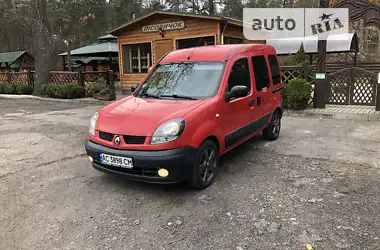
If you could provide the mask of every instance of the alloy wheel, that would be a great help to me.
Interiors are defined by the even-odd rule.
[[[211,147],[207,147],[203,152],[200,159],[200,172],[199,170],[200,175],[200,179],[201,179],[203,183],[208,183],[214,177],[217,163],[216,160],[216,150]]]

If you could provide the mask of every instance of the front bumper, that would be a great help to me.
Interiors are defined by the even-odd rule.
[[[130,179],[153,183],[174,183],[189,180],[194,164],[196,152],[196,148],[188,146],[180,148],[160,151],[146,151],[124,150],[114,149],[92,142],[88,140],[85,146],[87,154],[93,158],[92,166],[96,169],[103,172],[121,175]],[[100,163],[100,153],[104,153],[112,155],[132,158],[133,162],[133,169],[128,169],[106,165]],[[158,176],[158,170],[163,167],[169,171],[169,175],[166,177],[162,177]]]

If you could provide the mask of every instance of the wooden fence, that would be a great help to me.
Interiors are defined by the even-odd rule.
[[[57,71],[50,71],[50,83],[55,84],[78,84],[86,87],[89,83],[101,80],[103,80],[109,85],[113,86],[114,78],[113,71],[103,71],[79,72]],[[0,83],[21,84],[27,84],[34,85],[35,81],[35,71],[26,71],[24,72],[0,72]]]
[[[292,80],[298,78],[303,78],[307,81],[311,83],[313,86],[314,82],[315,69],[312,67],[307,63],[303,64],[305,65],[289,66],[283,66],[281,67],[282,77],[282,81],[286,84]]]
[[[0,72],[0,83],[4,83],[19,84],[34,84],[34,72],[30,71],[27,71],[23,72]]]

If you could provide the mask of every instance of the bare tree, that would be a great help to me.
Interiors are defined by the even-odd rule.
[[[32,13],[30,20],[32,35],[34,41],[35,63],[36,76],[35,83],[34,94],[39,95],[42,93],[42,85],[50,82],[50,76],[49,74],[50,68],[53,49],[52,35],[49,31],[49,21],[47,1],[45,0],[32,0],[30,1]]]

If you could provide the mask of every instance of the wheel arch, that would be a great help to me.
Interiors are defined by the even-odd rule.
[[[273,113],[277,112],[277,110],[280,114],[281,119],[283,115],[283,108],[281,107],[276,107],[276,108]]]
[[[219,154],[220,152],[220,143],[218,138],[214,135],[211,135],[207,137],[202,141],[202,143],[208,140],[212,141],[213,142],[214,142],[217,147],[218,151]]]

